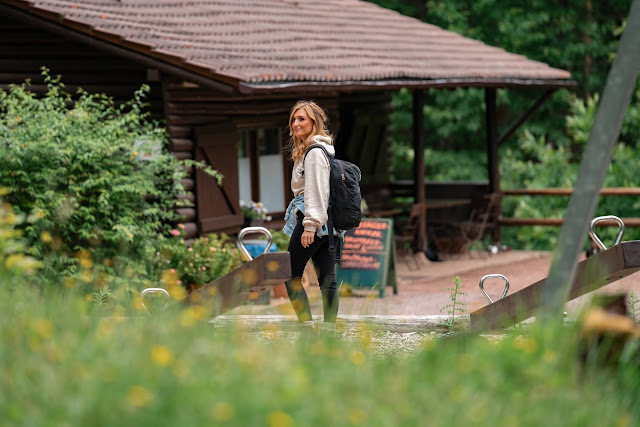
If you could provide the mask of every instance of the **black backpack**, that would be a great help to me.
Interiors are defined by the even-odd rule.
[[[336,256],[336,263],[340,262],[339,250],[336,252],[332,230],[334,228],[339,231],[346,231],[358,227],[361,221],[361,194],[360,190],[361,172],[357,166],[347,161],[335,159],[335,157],[329,154],[325,148],[319,144],[314,144],[309,147],[303,159],[303,165],[306,157],[310,150],[316,148],[321,148],[328,160],[330,165],[330,192],[328,212],[328,224],[330,247],[330,251],[334,252]]]

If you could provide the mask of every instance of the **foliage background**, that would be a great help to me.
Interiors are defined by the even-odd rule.
[[[621,0],[609,2],[536,0],[525,4],[511,1],[483,0],[420,1],[412,0],[370,0],[382,6],[461,34],[570,72],[577,83],[577,88],[559,90],[500,148],[501,188],[544,188],[573,186],[579,163],[597,107],[598,95],[602,92],[632,0]],[[427,178],[436,181],[460,180],[487,181],[484,124],[484,90],[471,88],[450,91],[426,90],[424,107],[426,152],[425,161]],[[640,140],[640,89],[633,94],[605,185],[609,187],[639,186],[634,171],[640,160],[636,149]],[[410,179],[413,157],[411,138],[411,92],[402,89],[394,98],[393,129],[395,179]],[[568,203],[568,197],[510,197],[503,200],[503,212],[505,217],[562,217]],[[544,89],[498,90],[498,113],[499,133],[530,107],[543,95]],[[504,228],[504,244],[521,249],[552,249],[559,230],[555,227]],[[637,217],[638,201],[628,197],[601,197],[596,215],[612,214],[621,217]],[[637,230],[627,230],[625,241],[640,236]],[[613,239],[617,231],[611,228],[602,232],[604,237]]]

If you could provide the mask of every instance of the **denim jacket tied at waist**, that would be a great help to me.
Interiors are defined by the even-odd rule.
[[[304,194],[300,194],[293,199],[288,206],[284,217],[285,223],[283,230],[286,235],[291,236],[296,225],[297,220],[296,215],[296,211],[301,211],[304,215]],[[328,235],[328,227],[327,223],[325,223],[316,231],[316,235],[320,236],[324,236]],[[342,236],[345,233],[339,232],[334,229],[334,235]]]

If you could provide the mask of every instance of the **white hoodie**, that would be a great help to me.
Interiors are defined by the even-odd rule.
[[[294,163],[291,184],[291,188],[295,197],[304,193],[304,209],[305,217],[303,221],[304,230],[315,232],[329,219],[327,213],[330,189],[329,179],[330,177],[330,165],[328,160],[323,151],[319,149],[312,149],[307,155],[303,166],[302,159]],[[322,145],[330,155],[335,155],[335,150],[333,146],[331,137],[317,135],[313,137],[313,142]]]

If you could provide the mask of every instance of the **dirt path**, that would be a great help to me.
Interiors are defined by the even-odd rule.
[[[473,311],[487,304],[488,300],[481,292],[478,286],[479,281],[484,275],[497,273],[505,275],[510,281],[510,293],[545,277],[550,263],[550,254],[546,252],[509,251],[493,255],[485,254],[463,255],[450,258],[441,262],[428,263],[418,270],[409,268],[411,264],[399,262],[398,275],[398,294],[394,295],[389,287],[384,298],[341,298],[341,314],[417,315],[427,315],[448,314],[442,308],[450,303],[450,291],[445,289],[453,286],[452,276],[458,276],[462,279],[463,291],[468,295],[459,297],[459,301],[464,302],[468,311]],[[495,301],[504,290],[504,282],[498,278],[485,281],[485,289]]]

